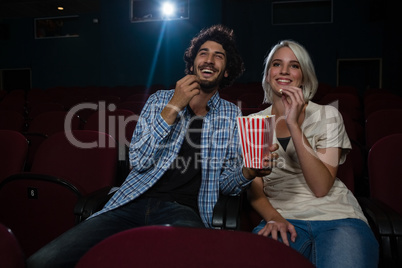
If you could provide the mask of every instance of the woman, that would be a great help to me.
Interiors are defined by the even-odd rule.
[[[338,165],[344,162],[351,145],[340,114],[337,109],[331,106],[322,106],[310,101],[315,94],[318,84],[311,58],[305,48],[296,42],[285,40],[273,47],[265,61],[265,68],[262,83],[265,94],[265,101],[273,105],[257,114],[262,115],[276,115],[276,138],[281,147],[277,151],[279,156],[277,164],[270,175],[254,180],[248,192],[250,202],[254,209],[263,217],[263,220],[252,232],[279,240],[300,252],[318,267],[377,267],[378,259],[378,244],[356,199],[343,183],[336,177]]]

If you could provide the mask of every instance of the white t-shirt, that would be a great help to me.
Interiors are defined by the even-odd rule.
[[[310,220],[331,220],[349,218],[357,218],[367,222],[358,202],[352,193],[338,177],[329,193],[323,197],[317,198],[310,189],[306,182],[301,169],[292,139],[291,138],[285,151],[280,145],[277,151],[279,156],[277,164],[270,175],[264,177],[264,192],[273,206],[285,219]],[[318,148],[326,148],[335,147],[342,148],[342,152],[340,163],[344,162],[347,154],[351,148],[351,144],[344,127],[342,116],[335,107],[327,105],[319,105],[310,101],[307,105],[305,119],[301,127],[304,134],[314,150]],[[271,114],[271,107],[268,108],[258,113],[260,115],[267,115]],[[276,137],[274,137],[274,142],[279,143]]]

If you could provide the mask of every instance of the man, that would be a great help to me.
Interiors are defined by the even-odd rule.
[[[71,267],[93,246],[109,236],[124,230],[146,225],[164,225],[198,227],[211,227],[213,209],[220,193],[227,194],[239,194],[257,176],[270,175],[270,169],[254,170],[242,167],[242,161],[236,122],[236,117],[241,115],[239,108],[233,104],[219,98],[218,90],[231,84],[244,70],[242,60],[235,46],[233,31],[221,25],[217,25],[201,31],[192,41],[184,56],[187,75],[177,82],[174,90],[161,90],[150,96],[142,111],[134,133],[130,148],[130,161],[133,168],[123,184],[103,209],[50,243],[28,259],[28,267]]]

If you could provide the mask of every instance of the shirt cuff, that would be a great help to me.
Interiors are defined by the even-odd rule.
[[[157,140],[161,140],[165,138],[170,132],[172,127],[172,125],[170,125],[165,121],[161,115],[162,114],[158,114],[155,118],[154,129],[154,135]]]

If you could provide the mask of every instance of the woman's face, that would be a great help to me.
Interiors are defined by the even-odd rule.
[[[266,80],[271,86],[275,94],[281,95],[279,92],[280,89],[287,86],[291,86],[300,87],[302,84],[303,77],[301,68],[298,60],[291,49],[288,47],[282,47],[275,52],[272,58],[272,60],[268,68],[267,76]]]

